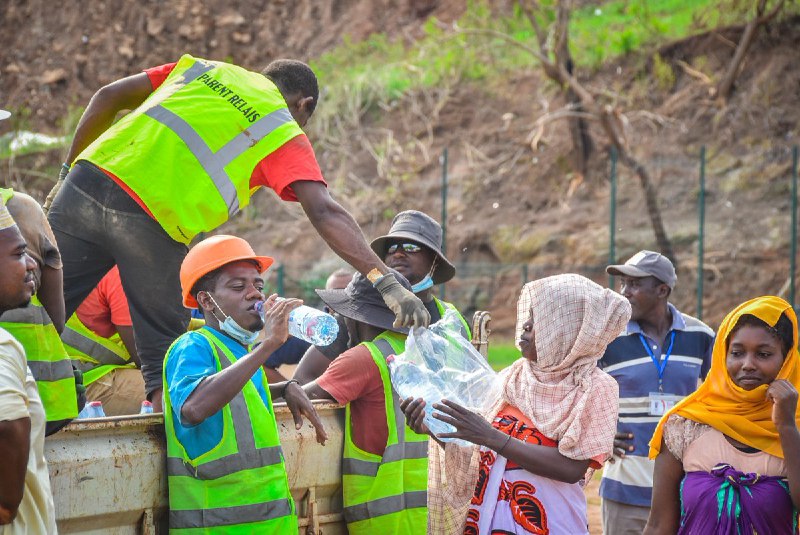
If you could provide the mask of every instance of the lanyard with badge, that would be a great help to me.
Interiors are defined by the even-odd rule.
[[[649,415],[654,416],[662,416],[676,404],[683,397],[672,394],[665,394],[663,390],[663,378],[669,358],[673,349],[675,338],[675,330],[670,332],[670,342],[662,360],[659,360],[653,352],[644,336],[640,332],[639,337],[642,344],[646,350],[656,368],[658,376],[658,392],[653,392],[649,393]]]

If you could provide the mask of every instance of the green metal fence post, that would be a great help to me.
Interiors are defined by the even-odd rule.
[[[795,308],[795,288],[796,268],[797,246],[797,207],[798,199],[797,195],[798,183],[798,147],[796,144],[792,150],[792,201],[791,224],[790,283],[790,304]]]
[[[285,288],[285,268],[283,264],[279,264],[277,270],[276,293],[280,296],[284,296]]]
[[[611,167],[610,170],[610,206],[609,229],[609,248],[608,265],[616,264],[615,240],[616,224],[616,201],[617,179],[617,153],[616,148],[612,146],[610,154]],[[609,274],[609,288],[614,288],[614,276]]]
[[[697,285],[697,318],[702,320],[703,314],[703,285],[704,279],[703,275],[704,245],[704,229],[705,207],[705,175],[706,153],[706,147],[702,146],[700,150],[700,187],[698,199],[698,212],[699,224],[698,247],[698,262]]]
[[[440,159],[442,167],[442,181],[441,192],[442,198],[441,215],[442,237],[442,252],[446,255],[447,218],[448,171],[448,149],[446,146]],[[441,299],[445,300],[445,286],[443,284],[439,286]]]

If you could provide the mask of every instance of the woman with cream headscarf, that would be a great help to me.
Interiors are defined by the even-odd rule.
[[[617,416],[618,396],[617,383],[596,366],[606,347],[624,328],[630,316],[630,304],[621,296],[579,275],[559,275],[525,284],[520,295],[518,322],[523,324],[520,346],[523,357],[502,372],[503,391],[487,413],[481,416],[449,401],[434,405],[434,417],[453,425],[457,432],[438,435],[442,438],[460,438],[476,445],[465,448],[432,440],[430,451],[428,501],[428,532],[437,534],[542,533],[570,535],[588,533],[585,497],[581,485],[588,470],[598,468],[611,456]],[[401,403],[410,426],[417,432],[431,434],[423,421],[424,401],[407,399]]]
[[[698,390],[678,404],[661,419],[651,442],[650,457],[656,459],[651,513],[645,530],[647,534],[703,533],[726,534],[797,534],[797,510],[800,506],[800,414],[796,411],[800,382],[797,318],[790,304],[778,297],[766,296],[747,301],[732,311],[723,321],[716,338],[709,375]]]

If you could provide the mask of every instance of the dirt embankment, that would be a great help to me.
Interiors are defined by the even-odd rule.
[[[530,67],[505,78],[420,91],[379,114],[364,114],[347,137],[321,142],[311,123],[309,134],[333,193],[356,217],[369,237],[385,231],[394,212],[412,207],[440,216],[440,154],[449,149],[448,257],[459,262],[525,263],[530,278],[563,271],[581,272],[604,282],[602,266],[607,260],[609,231],[608,143],[596,124],[590,127],[596,150],[587,177],[576,176],[569,163],[570,140],[565,123],[551,122],[536,149],[528,142],[536,119],[565,105],[561,91],[545,80],[533,60]],[[709,98],[709,86],[723,74],[741,30],[731,29],[686,39],[661,48],[658,62],[651,53],[625,57],[594,72],[578,72],[579,79],[592,88],[601,88],[618,111],[632,152],[648,167],[655,181],[668,234],[673,240],[680,263],[675,302],[687,312],[694,312],[698,238],[697,205],[700,146],[708,147],[704,317],[713,326],[738,302],[755,295],[785,291],[789,265],[790,147],[798,142],[800,110],[800,70],[796,61],[800,38],[800,20],[774,22],[759,34],[728,105],[722,109]],[[256,68],[279,56],[311,58],[340,42],[345,33],[357,39],[379,30],[410,40],[428,15],[451,21],[463,11],[465,2],[454,0],[406,2],[355,0],[348,2],[270,2],[260,8],[250,3],[97,1],[80,8],[36,0],[14,0],[0,6],[0,63],[4,107],[32,111],[27,121],[32,129],[59,134],[59,122],[70,106],[85,105],[94,90],[119,77],[174,59],[186,52]],[[258,194],[250,210],[222,229],[247,236],[258,248],[285,261],[298,272],[320,268],[320,259],[332,256],[296,207],[279,202],[270,194]],[[463,307],[489,308],[496,316],[495,328],[507,335],[512,322],[521,270],[479,272],[463,268],[447,296]],[[639,184],[632,172],[620,167],[617,210],[617,258],[622,260],[640,248],[655,248]],[[52,173],[60,159],[56,153],[21,160],[10,166],[12,182],[30,190],[45,189],[47,181],[35,177]]]

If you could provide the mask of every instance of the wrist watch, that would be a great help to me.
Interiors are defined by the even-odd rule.
[[[367,279],[373,284],[375,284],[380,278],[384,276],[384,275],[378,268],[374,268],[366,274]]]

